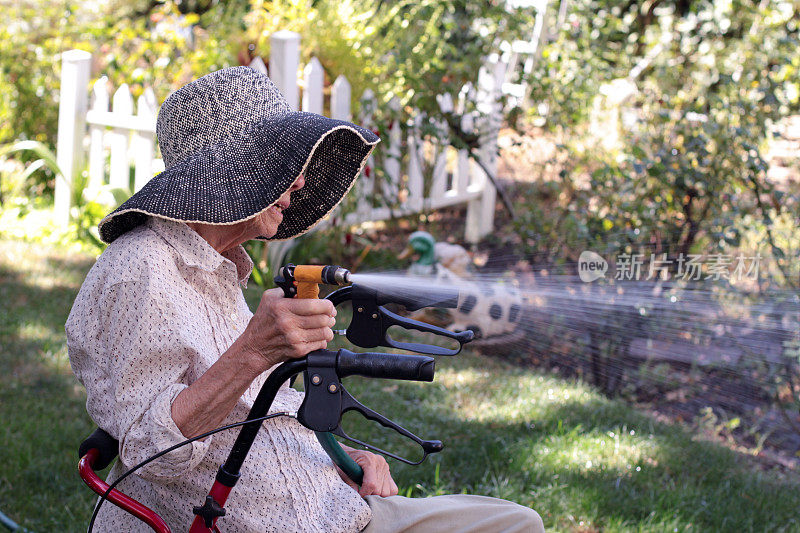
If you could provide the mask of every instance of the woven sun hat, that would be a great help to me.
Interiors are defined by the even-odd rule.
[[[352,186],[379,139],[373,132],[357,125],[311,113],[293,111],[269,77],[249,67],[230,67],[204,76],[173,92],[159,109],[156,131],[165,169],[99,223],[99,233],[104,242],[109,243],[145,221],[150,216],[177,221],[229,225],[255,217],[278,201],[302,174],[305,178],[305,187],[292,193],[290,206],[285,210],[276,235],[257,237],[263,240],[282,240],[304,234],[335,208]]]

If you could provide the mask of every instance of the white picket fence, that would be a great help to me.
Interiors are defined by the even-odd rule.
[[[129,189],[131,166],[134,170],[134,189],[138,190],[154,175],[164,169],[162,160],[156,158],[155,126],[158,106],[152,90],[148,89],[138,98],[135,107],[128,85],[122,84],[111,96],[105,76],[93,84],[90,107],[87,90],[91,57],[87,52],[72,50],[62,54],[62,81],[57,158],[66,180],[56,182],[56,215],[66,224],[69,216],[69,185],[76,170],[81,168],[87,151],[89,175],[86,197],[91,198],[105,185]],[[373,157],[357,188],[357,209],[341,217],[346,224],[363,223],[466,203],[465,240],[475,242],[492,231],[496,192],[484,172],[464,151],[458,152],[446,143],[434,144],[420,140],[419,128],[425,117],[418,115],[412,124],[392,124],[388,132],[381,132],[380,157]],[[282,30],[272,35],[269,73],[259,57],[250,66],[269,75],[293,108],[321,114],[326,110],[324,106],[323,67],[315,57],[304,66],[302,79],[298,79],[300,56],[300,35]],[[497,134],[502,120],[502,111],[498,99],[507,75],[508,55],[492,54],[480,72],[477,89],[465,88],[456,103],[447,95],[441,98],[440,105],[463,107],[465,98],[474,97],[481,116],[488,117],[480,130],[492,132],[479,151],[482,163],[492,173],[496,167]],[[330,88],[328,117],[353,121],[350,107],[351,89],[346,77],[339,76]],[[376,103],[374,95],[368,90],[360,99],[361,109],[356,122],[369,128]],[[374,163],[381,159],[386,180],[377,184]],[[462,127],[473,127],[474,116],[465,116]],[[430,182],[426,188],[425,168],[433,169]],[[397,99],[388,104],[397,107]]]
[[[522,39],[511,42],[503,41],[499,47],[502,53],[501,61],[507,65],[505,76],[501,86],[501,92],[507,97],[509,106],[519,106],[527,109],[531,104],[528,98],[529,87],[525,81],[532,74],[534,66],[540,55],[542,44],[550,39],[549,30],[556,28],[553,22],[548,23],[552,17],[549,9],[553,0],[506,0],[506,9],[510,12],[520,8],[534,8],[536,12],[535,21],[531,34],[527,40]],[[562,24],[566,14],[567,0],[559,0],[558,25]]]

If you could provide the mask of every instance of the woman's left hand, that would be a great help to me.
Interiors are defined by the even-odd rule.
[[[393,496],[398,494],[398,488],[391,476],[388,464],[384,457],[367,451],[354,449],[346,446],[342,446],[345,451],[362,469],[364,474],[362,483],[360,487],[338,468],[339,474],[345,482],[355,490],[363,497],[370,495],[375,495],[383,497]]]

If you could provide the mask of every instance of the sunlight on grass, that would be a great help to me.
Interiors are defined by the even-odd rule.
[[[540,465],[548,468],[568,470],[576,472],[595,472],[600,471],[622,475],[633,472],[641,472],[643,467],[655,466],[659,463],[655,458],[659,453],[658,445],[653,435],[637,435],[635,431],[620,427],[616,431],[581,433],[581,427],[574,427],[565,433],[551,435],[542,442],[528,447],[527,452],[533,461]]]
[[[18,207],[9,207],[0,211],[0,224],[2,224],[2,237],[18,239],[34,238],[42,234],[45,229],[51,227],[55,227],[55,214],[53,209],[34,209]]]
[[[478,421],[498,421],[513,422],[524,421],[541,416],[551,406],[561,405],[566,401],[597,401],[598,396],[582,384],[569,384],[539,375],[527,374],[514,375],[512,379],[497,380],[497,373],[473,368],[464,369],[445,369],[437,372],[436,383],[445,388],[452,402],[453,409],[464,419]]]
[[[62,336],[52,331],[42,327],[42,323],[38,322],[30,322],[20,326],[17,330],[17,337],[23,341],[44,342],[62,342],[63,340]]]
[[[487,373],[485,372],[479,372],[474,369],[468,369],[460,371],[447,370],[436,373],[436,381],[441,385],[451,390],[456,390],[459,388],[470,386],[475,384],[479,377],[486,377]]]
[[[4,420],[0,433],[0,508],[15,520],[34,531],[78,531],[85,528],[91,509],[92,495],[82,485],[75,472],[76,445],[89,433],[92,424],[85,412],[85,392],[72,375],[66,349],[64,323],[76,293],[93,260],[91,256],[73,253],[68,248],[16,241],[0,240],[0,298],[5,302],[0,317],[0,363],[5,371],[0,377],[0,419]]]
[[[578,473],[603,471],[608,475],[622,476],[642,471],[642,468],[657,465],[658,445],[653,432],[642,433],[623,425],[606,430],[601,428],[585,429],[583,424],[569,424],[559,417],[559,411],[566,404],[591,410],[594,405],[609,402],[585,385],[560,381],[540,375],[514,372],[499,379],[496,371],[491,372],[473,367],[460,369],[447,368],[437,374],[437,384],[446,389],[449,406],[458,418],[466,421],[500,423],[522,423],[533,429],[545,423],[547,435],[538,441],[525,440],[516,444],[512,454],[525,458],[523,466],[570,471]]]
[[[20,241],[3,241],[1,264],[4,269],[23,280],[26,285],[48,290],[53,288],[72,289],[79,288],[92,261],[91,256],[79,252],[79,248],[64,246],[45,247],[32,243]],[[26,293],[22,291],[19,296],[24,299],[28,297]]]
[[[67,245],[69,232],[62,227],[56,220],[55,211],[51,208],[29,208],[11,207],[0,211],[0,237],[6,239],[14,239],[24,241],[34,241],[64,248],[68,246],[73,253],[81,250],[81,244],[72,242]]]

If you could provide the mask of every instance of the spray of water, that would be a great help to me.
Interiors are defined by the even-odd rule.
[[[479,338],[475,343],[486,355],[497,355],[583,378],[610,395],[628,395],[686,419],[711,407],[717,417],[743,419],[743,429],[793,454],[800,449],[800,419],[796,410],[800,384],[798,357],[800,350],[800,297],[793,291],[751,293],[739,290],[724,280],[686,282],[659,279],[630,281],[603,279],[588,284],[575,275],[574,265],[568,265],[561,272],[528,266],[523,274],[479,273],[464,277],[449,275],[412,276],[400,271],[354,274],[353,282],[411,296],[435,289],[450,289],[459,293],[458,308],[449,311],[448,325],[454,329],[478,329]]]

